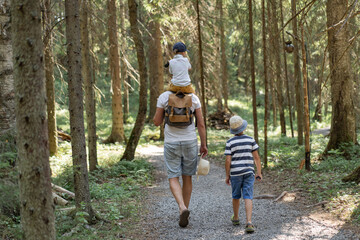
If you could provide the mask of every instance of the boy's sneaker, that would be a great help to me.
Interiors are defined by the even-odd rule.
[[[254,225],[251,223],[247,223],[245,229],[246,233],[253,233],[255,230]]]
[[[237,220],[234,219],[234,216],[232,216],[231,219],[233,225],[235,226],[240,225],[240,223],[239,219]]]

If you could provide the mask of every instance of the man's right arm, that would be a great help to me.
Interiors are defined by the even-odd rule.
[[[155,126],[159,126],[163,123],[164,115],[164,108],[161,108],[157,107],[156,110],[153,120]]]

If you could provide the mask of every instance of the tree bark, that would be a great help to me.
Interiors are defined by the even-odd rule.
[[[225,111],[229,111],[228,102],[228,77],[227,64],[226,55],[225,36],[223,7],[223,0],[218,0],[219,4],[220,18],[220,37],[221,57],[221,76],[222,90],[222,94],[224,101],[224,107]]]
[[[204,66],[203,56],[202,43],[202,35],[200,17],[200,7],[199,0],[196,0],[196,4],[197,22],[197,31],[198,37],[199,55],[200,75],[201,96],[201,102],[203,115],[205,127],[206,130],[207,128],[207,123],[206,119],[207,113],[207,109],[205,99],[206,99],[205,92],[205,85]],[[206,146],[207,144],[207,133],[206,135]]]
[[[150,83],[150,106],[148,119],[149,123],[153,118],[155,114],[156,110],[157,99],[164,90],[164,77],[163,73],[164,71],[163,66],[162,55],[161,36],[160,23],[153,14],[153,19],[150,25],[151,38],[150,42],[149,55],[149,67],[150,77],[149,75]]]
[[[360,182],[360,166],[358,166],[354,171],[342,179],[342,181],[347,182],[356,182],[358,185]]]
[[[298,44],[297,40],[294,39],[293,43],[294,47],[293,56],[294,54],[294,71],[295,85],[296,99],[297,121],[297,134],[298,145],[302,145],[303,144],[304,118],[304,112],[303,114],[304,107],[302,99],[303,99],[303,94],[301,90],[302,89],[302,85],[300,71],[299,50]],[[293,36],[298,36],[298,33],[297,28],[298,30],[297,21],[297,17],[293,17],[295,18],[292,20]],[[296,14],[296,0],[291,0],[292,15],[295,16]]]
[[[264,122],[264,167],[266,168],[268,165],[267,153],[268,141],[267,131],[268,123],[268,106],[269,98],[268,94],[269,94],[268,85],[268,81],[267,54],[266,33],[265,8],[265,0],[262,0],[261,4],[262,6],[262,30],[263,50],[263,57],[264,73],[264,77],[265,97],[265,104],[264,109],[265,107]]]
[[[0,64],[0,136],[6,132],[15,127],[15,106],[14,95],[15,97],[14,87],[12,53],[11,39],[10,18],[10,0],[6,0],[0,2],[0,7],[3,11],[0,11],[0,23],[2,27],[0,34],[0,55],[1,59]]]
[[[217,101],[217,112],[220,112],[224,110],[224,107],[222,102],[223,98],[222,81],[222,61],[216,61],[216,63],[214,63],[216,69],[216,73],[213,79],[213,84],[214,88],[213,89],[215,97]],[[221,34],[222,14],[220,8],[222,8],[222,0],[217,0],[216,4],[219,12],[219,18],[216,30],[215,29],[216,34],[216,38],[214,40],[218,46],[220,46],[221,46]],[[216,59],[221,59],[221,49],[218,47],[216,49]],[[240,66],[238,66],[238,69],[240,69]]]
[[[51,4],[51,0],[45,0],[44,5],[45,8],[43,20],[45,33],[44,42],[45,68],[46,87],[47,105],[48,124],[48,128],[49,146],[50,156],[57,154],[57,126],[56,121],[55,98],[55,79],[53,74],[54,70],[54,63],[52,53],[52,23],[51,19],[52,17]]]
[[[92,67],[90,55],[90,46],[88,26],[89,26],[88,21],[89,4],[89,0],[82,0],[81,5],[81,13],[80,17],[81,31],[81,41],[82,49],[81,47],[82,65],[82,76],[84,80],[85,96],[85,105],[86,115],[88,144],[88,148],[89,170],[92,171],[97,169],[97,153],[96,120],[96,106],[94,88],[94,80],[92,74]]]
[[[292,116],[292,109],[290,95],[290,90],[288,74],[287,61],[286,52],[284,48],[282,46],[281,48],[283,53],[284,63],[285,80],[286,90],[286,94],[288,107],[289,113],[289,118],[291,130],[291,135],[293,139],[294,137],[294,132]],[[284,25],[283,9],[283,5],[281,0],[280,2],[281,20],[281,24]],[[282,45],[285,46],[285,43],[284,30],[282,30]]]
[[[54,211],[54,207],[52,199],[50,173],[48,141],[46,109],[45,75],[44,68],[44,52],[42,38],[41,16],[40,1],[29,1],[13,0],[11,5],[14,72],[16,99],[15,97],[16,108],[15,106],[17,137],[18,164],[21,210],[21,223],[24,233],[24,238],[28,240],[34,239],[55,239]]]
[[[275,74],[276,76],[275,81],[276,85],[275,92],[276,90],[277,107],[279,112],[280,120],[281,134],[282,136],[286,136],[286,129],[285,116],[283,104],[284,100],[283,99],[283,80],[281,76],[281,61],[280,52],[282,52],[282,48],[280,46],[281,38],[279,32],[278,26],[277,7],[277,2],[276,0],[272,0],[271,3],[272,25],[272,33],[273,31],[272,37],[273,49],[275,65]]]
[[[120,63],[118,43],[116,16],[116,0],[108,0],[107,4],[109,17],[108,20],[109,44],[110,44],[109,55],[110,67],[112,86],[112,130],[110,136],[103,143],[113,143],[117,142],[122,143],[126,141],[123,124],[123,114],[121,86],[120,69]]]
[[[325,152],[332,149],[337,149],[341,143],[351,142],[356,143],[357,141],[355,123],[355,109],[353,100],[354,90],[354,86],[351,71],[351,66],[350,53],[347,49],[349,36],[348,31],[348,23],[335,25],[340,21],[347,12],[348,6],[348,0],[329,0],[326,2],[327,22],[328,28],[333,27],[328,32],[328,45],[330,64],[330,68],[332,115],[330,138],[327,146]]]
[[[66,0],[65,5],[66,31],[68,66],[68,81],[69,103],[70,122],[73,165],[74,182],[75,202],[77,211],[83,211],[88,212],[91,221],[95,215],[91,205],[88,176],[87,161],[86,147],[83,110],[83,99],[81,61],[81,45],[80,41],[81,37],[80,31],[79,6],[79,0]]]
[[[302,22],[301,25],[301,36],[302,56],[302,62],[303,68],[302,66],[303,80],[304,101],[305,132],[305,166],[306,170],[310,171],[311,169],[310,154],[310,124],[309,109],[308,88],[307,64],[306,51],[306,49],[304,39],[304,27]]]
[[[253,41],[253,29],[252,8],[252,0],[248,0],[249,20],[249,31],[250,39],[249,37],[250,53],[250,62],[251,68],[252,88],[252,96],[253,116],[254,134],[254,138],[257,143],[259,143],[258,133],[257,112],[256,90],[255,75],[255,62]]]
[[[121,159],[132,160],[134,159],[135,151],[143,129],[145,122],[146,118],[147,106],[147,69],[145,60],[144,47],[143,43],[137,23],[137,5],[135,0],[128,0],[129,13],[131,28],[131,32],[133,40],[134,41],[137,54],[137,59],[139,68],[140,80],[139,103],[139,108],[135,124],[133,128],[128,142],[124,153]]]
[[[126,58],[127,40],[127,35],[125,25],[125,0],[121,0],[120,3],[120,9],[119,13],[120,17],[120,28],[121,32],[120,45],[120,52],[121,80],[123,84],[123,111],[123,122],[126,123],[129,115],[129,90],[130,78],[128,77],[127,70]]]
[[[269,75],[269,91],[271,98],[270,97],[271,102],[271,106],[273,115],[272,116],[273,126],[275,129],[278,125],[277,120],[277,110],[275,86],[274,82],[275,76],[274,78],[275,73],[274,68],[275,70],[274,61],[275,56],[274,52],[274,48],[272,47],[269,50],[269,70],[270,68]],[[271,25],[272,26],[273,17],[271,13],[271,5],[270,7],[271,2],[267,2],[267,15],[269,20],[268,21],[269,23],[267,27],[267,31],[269,32],[270,40],[270,45],[272,46],[274,37]]]

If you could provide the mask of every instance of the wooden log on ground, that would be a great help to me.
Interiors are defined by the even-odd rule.
[[[57,130],[57,132],[58,138],[59,138],[64,141],[71,142],[71,137],[70,135],[66,133],[61,131],[62,130]]]
[[[263,195],[255,196],[254,199],[272,199],[276,197],[276,195],[265,194]]]
[[[288,192],[286,191],[283,192],[273,201],[276,202],[282,199]]]
[[[58,195],[56,193],[52,192],[52,194],[53,200],[55,205],[59,205],[64,206],[68,204],[68,201],[62,198]]]
[[[306,206],[306,208],[310,208],[322,205],[324,207],[326,203],[327,205],[328,201],[323,201],[312,205]]]
[[[75,195],[74,193],[63,188],[52,183],[51,186],[52,184],[52,189],[57,192],[63,193],[69,196],[69,198],[74,199],[75,199]]]

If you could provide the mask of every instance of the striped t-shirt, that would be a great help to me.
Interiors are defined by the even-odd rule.
[[[250,173],[255,174],[254,167],[254,160],[251,152],[258,150],[259,147],[255,140],[251,137],[246,135],[241,135],[239,136],[235,136],[227,141],[225,151],[225,155],[232,155],[231,161],[230,172],[230,176],[235,176],[244,175]]]

